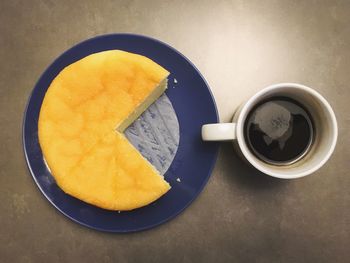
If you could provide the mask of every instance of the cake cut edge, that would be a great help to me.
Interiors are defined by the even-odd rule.
[[[141,114],[147,110],[149,106],[153,104],[165,91],[168,87],[167,85],[168,81],[168,76],[170,75],[167,75],[158,85],[145,100],[141,103],[122,123],[120,123],[116,129],[118,132],[123,133],[135,120],[139,118]]]

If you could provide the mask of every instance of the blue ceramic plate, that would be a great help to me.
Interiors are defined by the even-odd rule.
[[[64,53],[51,64],[42,75],[33,90],[28,102],[24,116],[23,131],[23,143],[25,155],[29,169],[37,185],[46,198],[61,212],[74,221],[83,225],[97,230],[113,232],[132,232],[152,228],[173,218],[186,208],[198,195],[206,184],[214,166],[218,151],[218,143],[204,143],[201,139],[201,126],[206,123],[213,123],[218,122],[218,116],[214,100],[206,82],[194,65],[180,53],[168,45],[157,40],[144,36],[128,34],[112,34],[92,38],[76,45]],[[169,88],[166,93],[174,108],[179,122],[180,132],[180,140],[178,149],[174,159],[165,176],[172,186],[171,190],[155,202],[145,207],[131,211],[118,213],[119,212],[105,210],[88,204],[66,194],[57,186],[44,161],[38,139],[38,119],[41,106],[45,93],[54,77],[66,66],[90,54],[111,49],[119,49],[147,56],[170,71],[170,78],[176,78],[181,84],[181,88]],[[181,183],[175,183],[178,177],[182,178]]]

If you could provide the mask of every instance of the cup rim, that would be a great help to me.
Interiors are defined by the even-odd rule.
[[[258,92],[249,99],[243,106],[239,114],[237,121],[236,134],[239,147],[244,156],[248,161],[252,165],[257,169],[264,173],[273,177],[284,179],[293,179],[303,177],[308,175],[314,172],[320,168],[325,164],[332,154],[335,148],[337,140],[338,134],[338,128],[337,124],[336,117],[333,110],[327,100],[319,93],[313,89],[304,85],[295,83],[278,83],[266,87]],[[331,145],[326,153],[322,159],[314,166],[308,170],[294,174],[286,175],[276,172],[261,164],[257,161],[255,156],[249,150],[247,145],[244,140],[244,121],[246,117],[249,112],[250,107],[263,95],[272,90],[281,90],[287,88],[294,88],[299,89],[305,91],[309,93],[320,101],[330,114],[331,120],[331,125],[333,126],[334,132],[332,135]]]

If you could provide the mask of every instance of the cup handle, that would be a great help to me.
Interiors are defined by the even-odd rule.
[[[205,141],[224,141],[235,140],[236,138],[236,123],[216,123],[214,124],[206,124],[202,126],[201,135],[202,133],[202,139]]]

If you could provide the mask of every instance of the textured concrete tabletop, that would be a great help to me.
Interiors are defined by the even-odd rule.
[[[350,1],[208,1],[34,1],[1,0],[0,5],[0,188],[0,262],[297,262],[350,262],[350,147],[349,131],[350,125]],[[257,91],[270,84],[280,82],[298,82],[313,87],[327,98],[334,109],[339,123],[339,139],[334,155],[322,169],[308,177],[292,181],[282,181],[262,175],[236,158],[230,143],[222,144],[219,157],[211,178],[204,190],[192,205],[174,220],[152,230],[131,234],[107,234],[91,230],[70,221],[53,208],[36,187],[27,169],[23,155],[21,139],[21,124],[26,101],[35,83],[45,68],[62,52],[78,42],[96,35],[116,32],[130,32],[148,35],[165,41],[186,55],[200,70],[207,80],[214,94],[222,122],[229,121],[237,105]]]

